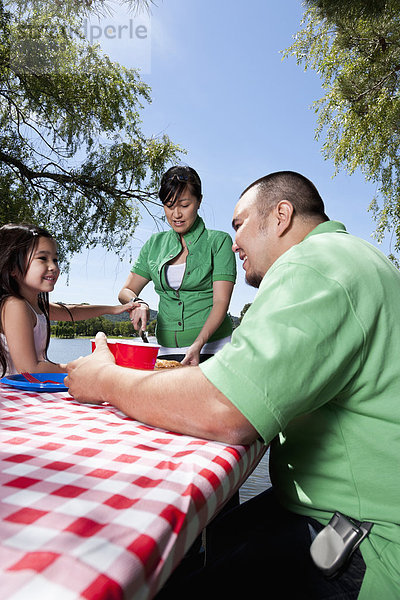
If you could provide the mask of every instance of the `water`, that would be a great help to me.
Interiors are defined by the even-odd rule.
[[[91,353],[91,343],[89,339],[80,338],[70,339],[64,339],[51,337],[48,353],[49,359],[58,363],[65,363],[75,359],[81,356],[85,356]],[[271,486],[269,475],[269,452],[267,452],[258,465],[239,490],[240,502],[242,503]]]
[[[239,490],[240,504],[259,494],[271,486],[269,474],[269,450],[268,450],[252,473],[243,484]]]
[[[48,356],[51,361],[58,363],[66,363],[81,356],[85,356],[91,353],[91,343],[89,339],[80,338],[68,339],[57,338],[51,337],[48,352]]]

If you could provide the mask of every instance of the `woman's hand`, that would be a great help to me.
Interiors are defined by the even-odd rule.
[[[213,284],[213,306],[198,336],[191,346],[181,364],[186,365],[195,366],[199,365],[200,357],[200,352],[204,345],[221,324],[226,316],[234,284],[228,281],[215,281]]]
[[[149,307],[145,302],[141,302],[139,303],[133,303],[133,307],[130,309],[129,316],[133,326],[137,331],[140,329],[145,332],[146,330],[150,312]]]
[[[182,365],[194,366],[198,366],[200,361],[200,352],[203,344],[195,341],[189,348],[184,358],[181,362]]]
[[[118,298],[121,303],[126,302],[128,299],[137,298],[140,294],[144,287],[148,284],[150,280],[131,272],[128,277],[123,288],[119,292]],[[150,312],[148,304],[142,300],[138,300],[140,301],[134,304],[129,313],[129,317],[135,330],[139,331],[139,329],[146,330]]]

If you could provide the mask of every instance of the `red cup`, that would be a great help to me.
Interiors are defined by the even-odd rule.
[[[155,365],[160,345],[151,343],[146,343],[128,340],[118,340],[116,344],[117,349],[116,360],[117,365],[136,369],[153,370]]]
[[[115,339],[107,339],[107,344],[109,349],[115,358],[116,360],[117,352],[117,340]],[[96,347],[95,340],[91,338],[92,352],[94,351]]]

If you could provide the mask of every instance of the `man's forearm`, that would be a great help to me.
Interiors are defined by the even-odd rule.
[[[249,443],[257,438],[257,433],[239,411],[207,379],[198,367],[190,367],[160,372],[147,372],[128,369],[114,365],[108,365],[98,379],[99,399],[110,403],[132,418],[153,426],[199,437],[235,444]]]

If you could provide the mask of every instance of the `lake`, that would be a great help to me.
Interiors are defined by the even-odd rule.
[[[57,363],[66,363],[79,357],[87,355],[91,353],[91,343],[89,339],[80,338],[68,339],[57,338],[51,337],[48,352],[49,359]]]
[[[80,357],[91,353],[91,343],[89,339],[80,338],[68,339],[55,338],[51,337],[48,353],[49,359],[58,363],[65,363]],[[268,463],[269,461],[269,454],[268,451],[256,468],[239,490],[240,501],[243,502],[271,486],[269,475]],[[155,339],[149,337],[149,341],[155,341]]]

